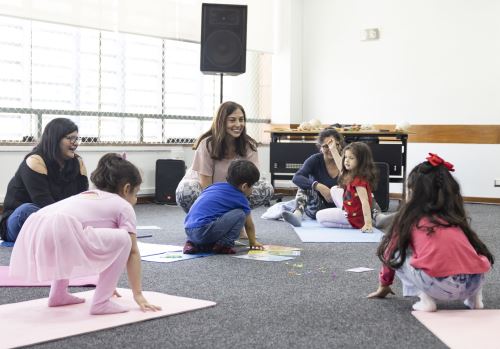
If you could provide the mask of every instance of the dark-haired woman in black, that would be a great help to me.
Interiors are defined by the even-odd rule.
[[[24,158],[14,176],[9,183],[4,202],[4,211],[0,221],[0,237],[6,241],[15,242],[21,228],[28,216],[43,207],[88,189],[88,180],[85,167],[81,158],[75,152],[79,144],[78,127],[74,122],[66,118],[55,118],[47,124],[38,143],[28,155]]]

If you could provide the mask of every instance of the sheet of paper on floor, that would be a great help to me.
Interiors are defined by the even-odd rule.
[[[301,254],[301,250],[303,249],[293,247],[274,245],[264,245],[264,250],[251,250],[247,253],[250,255],[267,255],[288,256],[294,257],[302,255]]]
[[[214,255],[214,253],[209,253],[187,254],[183,254],[182,251],[172,251],[174,252],[169,252],[142,257],[141,258],[142,261],[150,262],[163,263],[168,263],[185,260],[192,259],[200,258]]]
[[[358,273],[363,272],[372,271],[375,269],[364,267],[359,267],[355,268],[347,269],[346,271]]]
[[[182,251],[182,246],[172,245],[164,245],[160,244],[146,243],[138,241],[137,243],[141,257],[142,257],[169,252],[173,252]]]
[[[246,254],[242,255],[235,255],[232,257],[236,258],[253,260],[266,261],[272,262],[285,261],[290,260],[295,258],[295,257],[266,254]]]

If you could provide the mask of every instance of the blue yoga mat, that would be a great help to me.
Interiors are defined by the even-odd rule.
[[[350,242],[373,243],[379,243],[383,235],[383,232],[375,228],[374,228],[372,233],[363,233],[358,229],[327,228],[321,225],[315,220],[304,220],[301,227],[293,227],[295,231],[301,240],[306,243],[309,242]]]

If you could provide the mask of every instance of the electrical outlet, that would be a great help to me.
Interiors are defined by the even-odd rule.
[[[494,182],[494,187],[500,187],[500,179],[495,179]]]
[[[380,32],[378,28],[371,28],[367,29],[364,29],[363,33],[362,34],[362,41],[367,41],[378,40],[380,37]]]

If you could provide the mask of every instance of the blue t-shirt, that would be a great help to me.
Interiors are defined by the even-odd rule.
[[[185,219],[184,224],[185,229],[198,228],[206,225],[217,219],[226,213],[234,209],[242,209],[247,216],[251,211],[248,200],[245,196],[239,189],[228,183],[224,182],[219,182],[211,185],[204,190],[202,192],[191,207]]]

